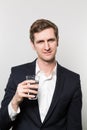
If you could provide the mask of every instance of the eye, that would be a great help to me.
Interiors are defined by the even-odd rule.
[[[44,40],[40,40],[35,43],[40,44],[44,43]]]
[[[55,41],[55,38],[52,38],[47,40],[49,41],[47,42],[51,43]]]

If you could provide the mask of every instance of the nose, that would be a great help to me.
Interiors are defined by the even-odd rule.
[[[44,48],[45,50],[49,50],[50,48],[49,43],[47,42],[44,43]]]

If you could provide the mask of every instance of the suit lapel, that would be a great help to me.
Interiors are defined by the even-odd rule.
[[[38,122],[40,126],[42,123],[41,123],[39,111],[38,100],[32,101],[33,100],[29,101],[32,103],[31,107],[32,105],[30,116],[31,114],[31,118],[32,116],[34,121],[35,119],[35,123],[36,121],[38,125]],[[29,64],[27,68],[27,75],[34,75],[35,74],[36,64],[36,59],[35,61],[30,64],[32,65]],[[33,112],[32,110],[33,108]]]
[[[43,123],[45,123],[49,118],[55,108],[55,107],[59,100],[61,95],[64,82],[64,76],[62,76],[63,70],[62,72],[62,68],[58,63],[57,66],[57,79],[54,93],[52,101],[48,112]],[[38,121],[36,122],[40,124],[38,125],[42,125],[40,117],[39,108],[38,104],[38,100],[37,100],[32,103],[33,113],[31,109],[31,115],[34,117],[32,118],[36,120],[34,121]],[[32,66],[29,65],[27,70],[27,74],[31,74],[29,75],[35,74],[35,70],[36,66],[34,65],[36,65],[36,61],[35,61],[30,65]]]
[[[39,112],[38,100],[34,100],[29,102],[31,102],[31,107],[32,105],[29,115],[31,115],[31,119],[32,117],[33,119],[39,126],[42,125]]]
[[[49,110],[43,123],[45,123],[48,119],[52,113],[55,108],[55,107],[58,102],[60,98],[63,86],[64,80],[64,78],[62,76],[62,69],[60,68],[63,68],[59,65],[57,65],[57,79],[54,93],[51,105],[50,106]]]

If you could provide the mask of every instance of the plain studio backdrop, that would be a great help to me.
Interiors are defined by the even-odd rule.
[[[3,97],[5,88],[10,74],[10,70],[12,66],[14,66],[28,62],[33,61],[36,57],[36,53],[32,49],[29,42],[29,28],[32,23],[33,22],[37,19],[41,18],[45,18],[51,20],[58,25],[59,31],[59,45],[57,55],[57,59],[60,64],[70,69],[71,70],[76,72],[80,74],[82,90],[83,95],[83,99],[82,116],[83,130],[87,130],[87,94],[86,96],[87,90],[87,0],[30,0],[0,0],[0,104]]]

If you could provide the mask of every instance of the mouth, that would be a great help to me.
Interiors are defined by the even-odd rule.
[[[48,51],[50,52],[43,52],[44,54],[48,56],[52,54],[52,51]]]

